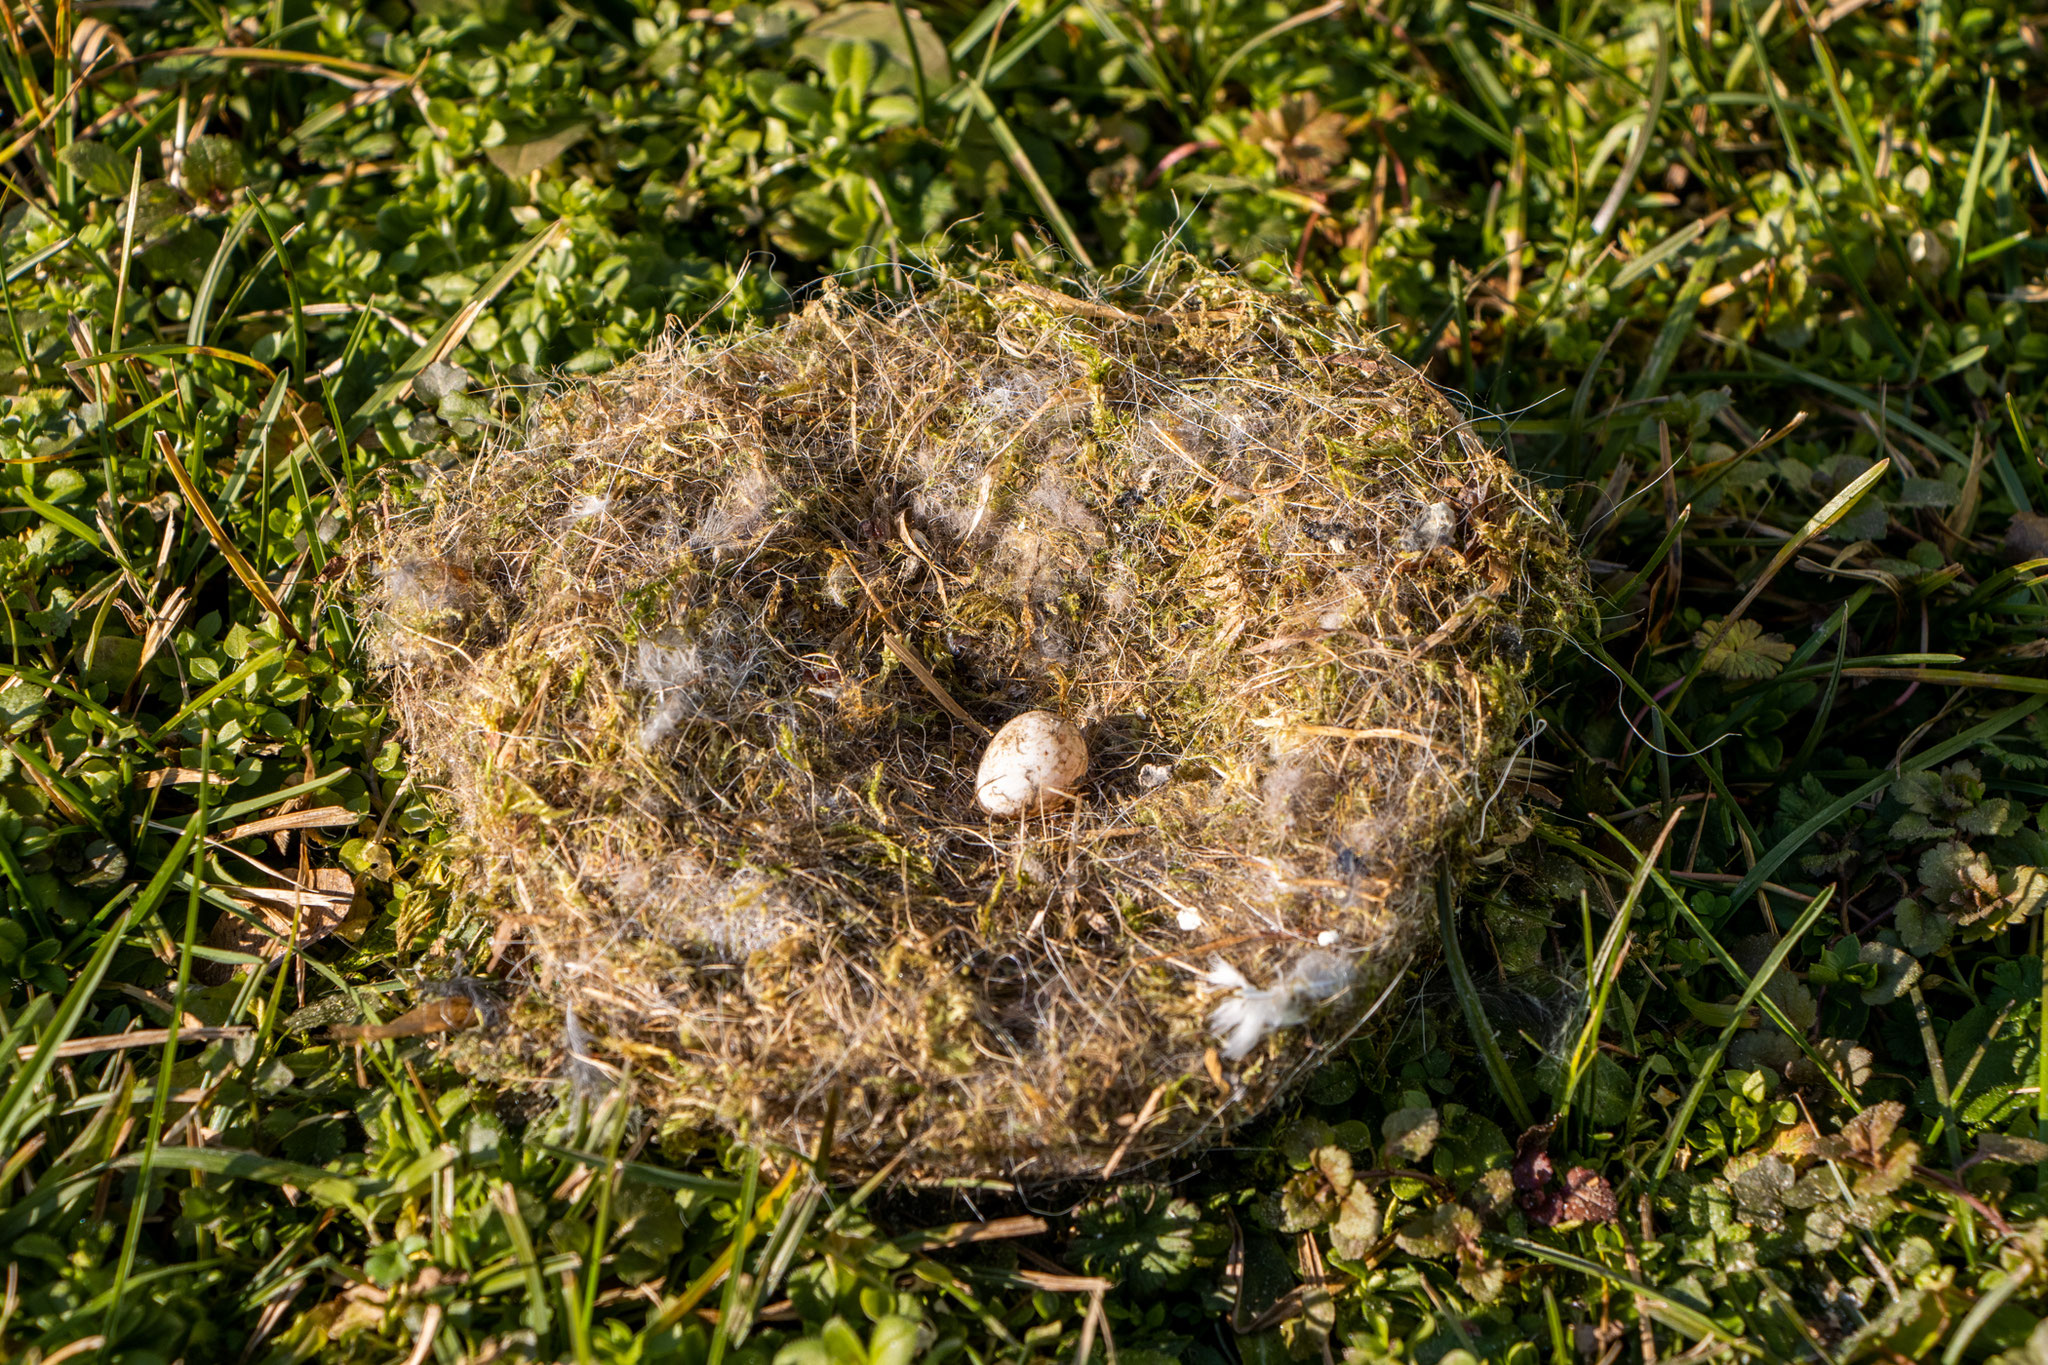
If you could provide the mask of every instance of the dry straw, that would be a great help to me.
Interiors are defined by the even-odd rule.
[[[477,850],[480,894],[525,947],[518,1007],[461,1047],[469,1063],[501,1077],[620,1076],[665,1124],[815,1147],[829,1122],[841,1167],[1038,1179],[1141,1164],[1255,1114],[1347,1037],[1426,937],[1430,878],[1464,857],[1513,747],[1529,643],[1566,625],[1578,596],[1568,551],[1546,507],[1420,377],[1328,312],[1186,266],[1138,303],[1084,299],[1017,281],[947,284],[878,311],[829,292],[781,325],[734,340],[670,342],[605,377],[569,383],[545,402],[522,439],[439,481],[417,511],[386,525],[369,615],[407,742]],[[1092,763],[1075,801],[1019,821],[991,818],[975,804],[975,771],[989,732],[1035,708],[1084,726]]]

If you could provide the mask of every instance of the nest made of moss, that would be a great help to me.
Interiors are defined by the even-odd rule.
[[[1431,878],[1465,855],[1514,747],[1530,645],[1564,627],[1578,597],[1570,554],[1545,505],[1422,378],[1331,312],[1189,266],[1135,302],[1086,299],[1014,280],[934,286],[908,302],[866,307],[830,291],[779,325],[731,340],[671,339],[607,376],[570,382],[543,401],[523,438],[438,481],[417,511],[386,524],[365,606],[407,743],[479,854],[481,892],[526,950],[509,1024],[465,1041],[468,1062],[503,1076],[613,1075],[669,1124],[814,1147],[832,1114],[840,1167],[1038,1179],[1140,1164],[1252,1116],[1349,1035],[1429,933]],[[1033,709],[1083,726],[1092,762],[1072,800],[1016,820],[991,817],[976,803],[975,772],[990,731]]]

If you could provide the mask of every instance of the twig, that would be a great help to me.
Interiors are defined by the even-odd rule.
[[[1156,1112],[1160,1101],[1167,1087],[1163,1084],[1153,1089],[1136,1115],[1130,1127],[1106,1163],[1101,1173],[1101,1178],[1106,1181],[1113,1176],[1123,1160],[1133,1142]]]
[[[138,1030],[121,1034],[69,1039],[57,1045],[51,1055],[56,1058],[72,1058],[132,1048],[163,1045],[172,1036],[168,1028]],[[255,1032],[251,1026],[229,1026],[210,1028],[181,1028],[177,1035],[179,1042],[201,1042],[245,1037]],[[37,1053],[38,1045],[28,1044],[17,1048],[17,1057],[26,1061]]]
[[[870,604],[884,624],[883,637],[889,648],[941,705],[955,718],[985,739],[992,737],[992,732],[966,712],[951,696],[914,652],[893,629],[893,622],[888,612],[854,563],[851,554],[839,549],[833,552],[840,556],[859,583]]]

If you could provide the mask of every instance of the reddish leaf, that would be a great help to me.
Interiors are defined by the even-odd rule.
[[[1534,1126],[1522,1135],[1511,1170],[1519,1206],[1532,1222],[1547,1228],[1613,1221],[1619,1210],[1612,1187],[1602,1176],[1587,1167],[1571,1167],[1559,1183],[1554,1180],[1555,1168],[1546,1148],[1554,1125]]]

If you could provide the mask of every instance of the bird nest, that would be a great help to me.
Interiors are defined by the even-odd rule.
[[[407,743],[478,854],[480,893],[523,951],[520,999],[502,1027],[464,1040],[468,1063],[500,1076],[608,1076],[672,1126],[831,1149],[842,1169],[1050,1178],[1156,1159],[1258,1112],[1354,1031],[1426,937],[1431,880],[1445,860],[1469,857],[1513,750],[1531,641],[1565,627],[1578,599],[1569,552],[1546,506],[1421,377],[1330,312],[1191,267],[1121,306],[1015,281],[945,285],[879,309],[830,291],[778,326],[719,342],[673,338],[605,377],[570,382],[542,402],[522,437],[438,482],[415,511],[387,523],[365,607]],[[990,733],[1030,711],[1078,728],[1087,771],[1019,812],[991,815],[976,795]]]

